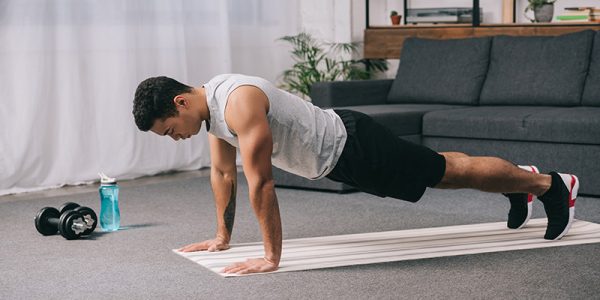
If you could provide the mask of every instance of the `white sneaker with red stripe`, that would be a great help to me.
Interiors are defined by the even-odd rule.
[[[511,193],[509,194],[505,194],[509,199],[511,206],[508,215],[507,227],[511,229],[519,229],[526,225],[531,217],[532,213],[532,204],[535,196],[533,194],[523,193]],[[524,170],[534,173],[540,173],[537,167],[532,165],[524,166],[519,165],[518,167]]]
[[[550,240],[556,240],[562,238],[569,230],[574,219],[575,208],[575,204],[579,187],[579,179],[575,175],[550,172],[552,179],[551,188],[543,195],[538,197],[544,205],[548,220],[548,224],[544,238]]]

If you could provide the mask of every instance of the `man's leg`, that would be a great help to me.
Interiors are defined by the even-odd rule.
[[[347,183],[369,193],[415,202],[419,200],[427,187],[446,188],[471,188],[490,192],[511,193],[530,193],[538,196],[543,203],[549,220],[545,239],[558,239],[567,232],[572,221],[574,212],[574,202],[578,188],[578,182],[575,176],[552,172],[548,175],[533,174],[499,158],[489,157],[471,157],[463,153],[449,152],[439,154],[429,148],[400,139],[389,129],[381,125],[365,114],[348,110],[335,110],[344,123],[348,136],[343,152],[334,169],[326,176],[330,179]]]
[[[530,193],[503,193],[508,199],[510,203],[510,208],[508,214],[507,227],[513,229],[519,229],[526,225],[532,214],[534,194]],[[456,152],[448,152],[442,153],[448,161],[450,157],[457,158],[468,158],[467,154]],[[528,172],[539,173],[537,167],[533,166],[518,166],[519,168]],[[441,184],[437,187],[445,188],[445,184]],[[448,187],[452,187],[449,184]]]
[[[441,153],[446,159],[446,170],[441,182],[434,188],[448,188],[452,189],[463,188],[471,188],[489,192],[510,193],[530,193],[536,195],[542,202],[548,218],[548,225],[545,236],[546,239],[559,239],[570,229],[574,216],[574,207],[579,185],[578,178],[574,175],[552,172],[548,174],[539,174],[526,171],[502,159],[493,157],[471,157],[462,153],[452,152]]]
[[[551,176],[546,174],[538,174],[526,171],[505,160],[494,157],[474,157],[458,152],[443,152],[441,153],[446,159],[446,170],[442,180],[435,188],[445,188],[449,189],[470,188],[488,192],[507,193],[529,193],[539,196],[543,194],[550,188],[552,180]]]

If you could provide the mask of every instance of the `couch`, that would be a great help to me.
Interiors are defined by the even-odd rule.
[[[312,86],[311,97],[314,104],[326,108],[351,109],[365,113],[392,129],[398,136],[429,147],[437,151],[460,151],[470,155],[499,156],[517,164],[535,164],[543,172],[554,170],[577,174],[581,180],[580,194],[600,196],[600,31],[587,30],[558,36],[497,36],[461,39],[439,40],[412,38],[405,41],[395,79],[319,83]]]

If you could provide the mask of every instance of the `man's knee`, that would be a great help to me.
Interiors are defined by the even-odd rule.
[[[445,156],[446,162],[446,169],[441,181],[436,187],[441,188],[457,188],[463,186],[471,162],[469,158],[466,154],[462,153],[454,152],[439,153]]]

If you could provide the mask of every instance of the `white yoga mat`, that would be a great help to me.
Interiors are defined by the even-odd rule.
[[[278,270],[272,273],[377,263],[482,253],[595,243],[600,242],[600,224],[575,220],[568,234],[558,241],[543,240],[547,222],[546,218],[530,220],[525,228],[514,230],[508,229],[505,222],[440,227],[344,235],[316,237],[284,240],[281,262]],[[230,277],[239,275],[219,273],[224,267],[236,262],[242,262],[249,258],[263,257],[264,253],[262,241],[257,243],[232,244],[229,250],[218,252],[174,252],[195,262],[222,276]]]

